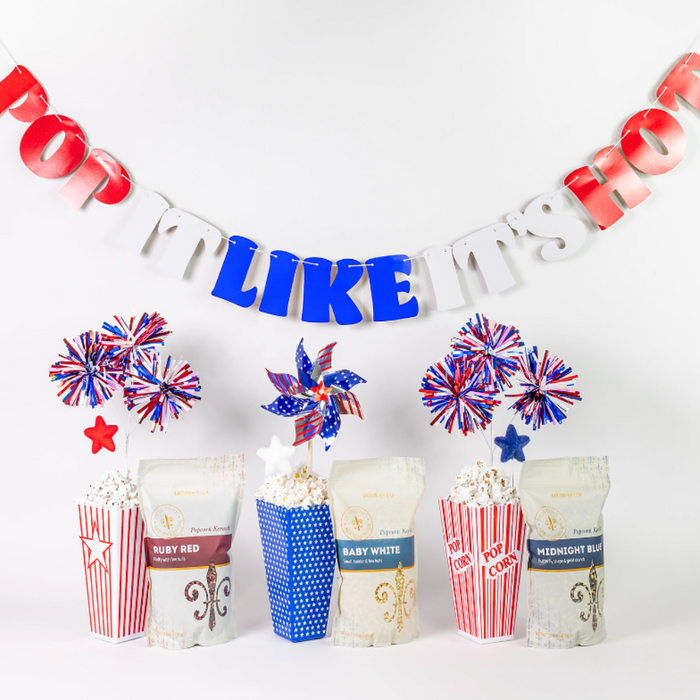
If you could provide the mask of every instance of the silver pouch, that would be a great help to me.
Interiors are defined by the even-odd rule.
[[[328,487],[341,582],[338,600],[338,608],[333,624],[332,645],[351,647],[383,646],[408,642],[419,635],[417,595],[418,567],[415,546],[415,525],[413,519],[424,490],[425,470],[422,458],[388,458],[333,462],[328,483]]]
[[[146,629],[148,645],[172,649],[181,649],[197,645],[214,645],[226,642],[236,637],[233,573],[230,550],[239,518],[245,481],[243,454],[191,459],[145,460],[140,462],[137,485],[145,528],[144,541],[150,584]]]
[[[561,649],[582,645],[592,645],[603,641],[606,635],[604,612],[605,578],[602,511],[610,486],[608,457],[573,457],[524,462],[519,485],[520,498],[527,526],[528,577],[528,601],[527,646],[536,648]]]

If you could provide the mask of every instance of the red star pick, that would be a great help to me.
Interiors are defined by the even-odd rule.
[[[115,445],[112,438],[118,430],[118,426],[114,425],[107,425],[101,416],[97,415],[95,426],[90,428],[85,429],[84,434],[92,440],[92,453],[94,454],[100,451],[103,447],[109,451],[115,452]]]

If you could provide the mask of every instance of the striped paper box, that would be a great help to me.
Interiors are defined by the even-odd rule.
[[[93,636],[116,644],[145,635],[146,607],[148,592],[148,582],[143,544],[144,527],[138,506],[127,509],[99,507],[78,502],[79,534],[83,558],[90,629]]]
[[[326,634],[335,564],[335,543],[329,505],[317,505],[306,508],[286,508],[257,499],[257,506],[272,619],[275,633],[293,642],[324,638]]]
[[[460,634],[478,643],[489,643],[513,639],[514,635],[522,559],[525,537],[525,524],[520,504],[479,507],[470,507],[445,499],[439,499],[439,505],[458,628]]]

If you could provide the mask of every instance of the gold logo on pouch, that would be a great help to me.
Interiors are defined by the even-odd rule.
[[[169,504],[165,504],[157,507],[152,513],[150,523],[153,533],[158,537],[162,539],[171,539],[177,537],[182,531],[184,527],[184,517],[181,511],[175,506]]]
[[[553,541],[558,540],[563,537],[567,530],[566,521],[563,515],[556,509],[550,506],[544,506],[537,511],[534,520],[534,526],[539,535],[546,540]]]
[[[344,533],[349,539],[357,541],[365,540],[372,534],[373,528],[373,523],[370,514],[363,508],[359,506],[350,506],[343,514],[341,520],[341,527]]]

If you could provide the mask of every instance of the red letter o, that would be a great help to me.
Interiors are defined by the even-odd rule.
[[[686,148],[686,137],[684,131],[678,121],[671,115],[663,110],[655,109],[650,109],[638,113],[629,119],[623,128],[622,133],[626,134],[623,138],[620,145],[627,159],[639,170],[647,174],[656,175],[665,173],[677,166],[684,156]],[[654,134],[665,147],[667,151],[666,155],[660,153],[645,140],[640,133],[641,128]]]
[[[75,122],[64,116],[47,115],[38,119],[31,124],[23,136],[20,143],[20,155],[23,162],[32,172],[41,177],[53,179],[65,176],[77,168],[80,164],[86,152],[86,146],[80,139],[84,139],[84,134],[80,128]],[[56,152],[43,162],[41,157],[46,147],[53,138],[61,132],[65,133],[65,138]]]

